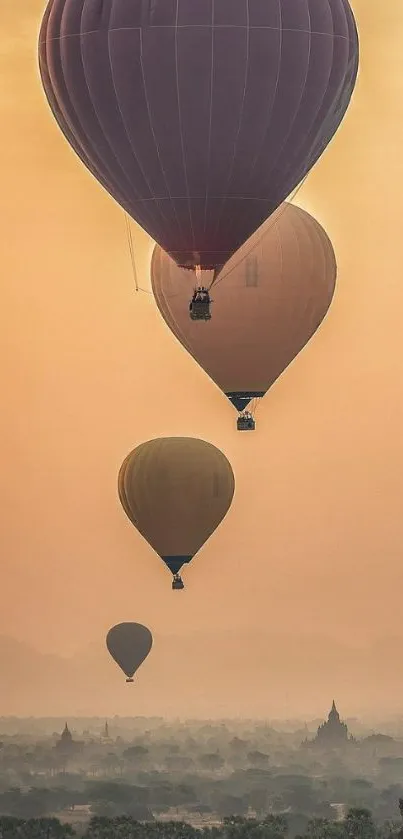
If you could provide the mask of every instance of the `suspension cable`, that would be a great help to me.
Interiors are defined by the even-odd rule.
[[[124,211],[125,222],[128,245],[132,269],[135,291],[138,292],[140,291],[144,293],[151,294],[150,291],[139,286],[137,276],[134,249],[131,226],[130,221],[128,214]]]

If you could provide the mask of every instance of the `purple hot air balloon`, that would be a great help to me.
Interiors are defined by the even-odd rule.
[[[358,67],[358,34],[348,0],[49,0],[41,27],[39,57],[43,86],[56,120],[79,157],[112,196],[181,267],[218,270],[304,178],[334,135],[346,112],[355,83]]]

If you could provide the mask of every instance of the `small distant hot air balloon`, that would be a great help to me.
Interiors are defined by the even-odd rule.
[[[221,451],[211,444],[199,439],[174,437],[151,440],[140,445],[127,456],[120,469],[118,480],[119,497],[128,518],[161,558],[174,576],[172,589],[181,589],[185,586],[178,572],[184,564],[189,563],[224,518],[232,502],[235,484],[233,472],[230,463]]]
[[[358,67],[358,38],[354,17],[347,0],[160,0],[49,0],[41,27],[39,46],[40,74],[48,102],[63,133],[84,164],[120,204],[181,267],[218,270],[305,177],[333,137],[346,112],[355,84]]]
[[[133,676],[148,655],[151,649],[153,641],[152,635],[149,629],[141,624],[132,622],[126,622],[116,625],[110,629],[106,638],[106,643],[108,651],[127,677],[126,682],[133,682]]]
[[[152,288],[159,311],[173,333],[239,411],[244,411],[252,400],[262,397],[318,329],[331,303],[335,287],[337,268],[332,245],[322,226],[305,211],[288,203],[281,207],[245,244],[232,258],[212,288],[216,315],[206,331],[204,325],[188,319],[187,273],[182,270],[156,245],[152,261]],[[254,418],[248,411],[238,421],[238,430],[254,430]]]

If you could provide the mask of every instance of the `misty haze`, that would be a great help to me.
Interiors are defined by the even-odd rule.
[[[0,0],[1,346],[0,592],[0,839],[260,839],[403,839],[403,515],[403,295],[401,242],[403,210],[403,0]]]

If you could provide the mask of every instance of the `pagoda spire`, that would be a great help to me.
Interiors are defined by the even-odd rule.
[[[334,700],[333,700],[331,709],[328,716],[328,720],[340,721],[340,716],[337,710],[336,705]]]

